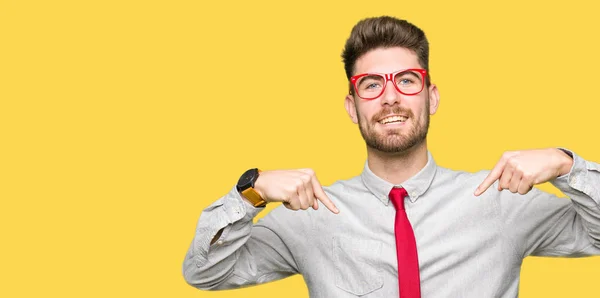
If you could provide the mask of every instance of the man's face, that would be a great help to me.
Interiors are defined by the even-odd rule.
[[[358,124],[362,135],[368,147],[387,153],[403,152],[420,144],[425,140],[429,125],[429,116],[436,112],[439,101],[439,95],[436,87],[432,84],[429,88],[425,87],[419,94],[407,96],[397,91],[392,82],[387,82],[386,87],[382,95],[377,98],[370,100],[362,99],[355,94],[346,96],[346,108],[353,122]],[[371,73],[388,73],[411,68],[422,68],[415,53],[404,48],[396,47],[385,49],[381,48],[373,50],[363,55],[356,61],[354,74]],[[391,116],[400,116],[395,118],[388,118]]]

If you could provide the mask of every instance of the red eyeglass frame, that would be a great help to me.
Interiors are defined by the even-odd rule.
[[[396,90],[402,94],[410,96],[415,95],[421,92],[426,84],[427,76],[427,71],[424,69],[414,68],[409,69],[405,69],[401,70],[391,73],[365,73],[353,76],[350,79],[356,93],[360,98],[367,100],[372,100],[377,98],[381,96],[384,92],[388,81],[393,81],[394,77],[399,73],[410,71],[415,71],[421,74],[423,82],[421,89],[417,92],[413,93],[406,93],[400,90],[394,82],[393,84]],[[369,76],[370,75],[378,75],[384,77],[385,81],[381,93],[374,97],[365,98],[359,95],[358,89],[356,85],[357,80],[365,76]]]

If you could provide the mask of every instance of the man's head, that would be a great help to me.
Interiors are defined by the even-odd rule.
[[[350,91],[345,100],[346,108],[353,122],[358,124],[362,135],[369,147],[384,152],[391,153],[404,152],[425,142],[429,124],[429,115],[436,112],[439,101],[439,95],[436,86],[430,83],[428,68],[428,42],[422,30],[406,21],[384,16],[362,20],[354,27],[342,53],[346,74],[350,82]],[[377,73],[382,74],[381,78],[386,78],[375,83],[369,83],[368,88],[383,90],[380,96],[375,92],[375,98],[371,98],[363,93],[357,93],[356,78],[359,74],[370,74]],[[402,75],[391,76],[385,74],[392,74],[407,69],[423,69],[424,71],[411,71],[409,77]],[[404,89],[407,84],[423,87],[422,91],[408,92]]]

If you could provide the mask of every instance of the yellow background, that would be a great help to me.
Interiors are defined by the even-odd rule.
[[[542,2],[504,1],[493,4],[458,1],[373,1],[315,2],[155,1],[0,1],[0,248],[0,297],[308,297],[301,275],[248,289],[212,293],[199,291],[187,285],[182,278],[181,265],[201,210],[227,192],[245,169],[257,166],[263,169],[313,167],[324,184],[358,175],[365,159],[364,143],[342,107],[347,88],[340,53],[352,26],[364,17],[386,14],[408,19],[426,31],[431,47],[430,71],[441,92],[441,105],[431,124],[429,147],[440,166],[470,171],[493,167],[504,150],[565,146],[589,160],[600,161],[597,118],[600,98],[597,92],[600,47],[597,42],[599,23],[595,1]],[[599,258],[575,259],[527,258],[522,269],[521,297],[598,297]]]

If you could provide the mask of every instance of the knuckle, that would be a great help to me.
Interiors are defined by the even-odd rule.
[[[301,180],[305,183],[306,183],[310,182],[311,178],[312,177],[308,174],[302,174],[300,177]]]
[[[300,201],[299,204],[299,209],[305,210],[308,209],[309,206],[308,205],[306,201]]]
[[[300,206],[299,205],[296,201],[293,201],[289,203],[290,207],[290,209],[294,210],[298,210]]]
[[[523,173],[521,172],[524,172],[522,170],[522,166],[520,164],[516,163],[513,160],[513,168],[515,172]]]

